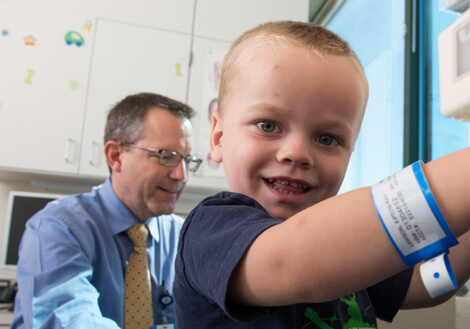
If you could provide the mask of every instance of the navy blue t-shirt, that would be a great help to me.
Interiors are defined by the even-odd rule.
[[[229,192],[222,192],[205,199],[188,215],[181,231],[176,264],[176,276],[173,289],[175,299],[176,327],[180,329],[207,328],[317,328],[377,328],[376,320],[377,316],[390,322],[400,307],[410,282],[412,269],[405,271],[366,290],[360,291],[330,302],[291,305],[279,307],[252,307],[228,303],[226,297],[229,280],[234,269],[255,238],[266,229],[283,221],[272,218],[258,202],[251,198],[241,194]]]

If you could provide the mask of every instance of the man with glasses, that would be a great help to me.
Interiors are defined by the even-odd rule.
[[[194,110],[183,103],[150,92],[127,96],[109,112],[105,129],[104,150],[110,172],[108,179],[88,193],[69,196],[50,203],[28,221],[21,243],[17,273],[18,291],[15,303],[15,316],[11,328],[134,328],[174,328],[174,310],[172,300],[172,288],[174,276],[174,263],[179,234],[183,219],[173,214],[175,204],[187,181],[189,172],[196,172],[202,161],[192,154],[192,127],[190,121]],[[139,307],[131,312],[131,304],[140,303],[141,297],[128,296],[124,288],[127,275],[126,267],[135,244],[127,232],[131,227],[144,227],[148,235],[140,252],[145,249],[147,257],[143,258],[150,272],[151,296],[149,310]],[[140,316],[150,318],[147,323],[135,324],[133,312]],[[139,290],[140,283],[136,283],[135,290]]]

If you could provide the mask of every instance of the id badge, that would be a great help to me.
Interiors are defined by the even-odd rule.
[[[175,329],[175,328],[174,324],[168,323],[170,324],[161,324],[152,326],[150,329]]]

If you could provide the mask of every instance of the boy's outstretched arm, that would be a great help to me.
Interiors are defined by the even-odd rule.
[[[263,232],[252,244],[238,265],[230,282],[229,297],[232,301],[249,305],[272,306],[308,302],[322,302],[338,298],[352,292],[366,288],[407,268],[390,241],[375,210],[371,195],[370,188],[362,188],[326,200],[306,209],[285,221]],[[424,169],[429,185],[442,212],[455,236],[459,237],[470,229],[470,172],[467,167],[470,162],[470,147],[426,164]],[[459,266],[470,262],[467,233],[462,239],[462,245],[452,248],[449,254],[460,284],[464,283],[469,275],[468,266]],[[404,307],[425,306],[429,299],[419,277],[419,271],[415,271],[414,279],[406,300]]]

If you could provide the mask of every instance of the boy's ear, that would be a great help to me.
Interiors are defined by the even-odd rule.
[[[104,151],[107,162],[111,170],[111,172],[119,172],[121,169],[121,155],[122,155],[124,151],[123,146],[122,146],[116,141],[107,141],[104,147]]]
[[[212,127],[210,139],[211,159],[217,163],[221,163],[223,159],[222,154],[222,146],[223,134],[221,117],[219,112],[214,112],[212,116]]]

